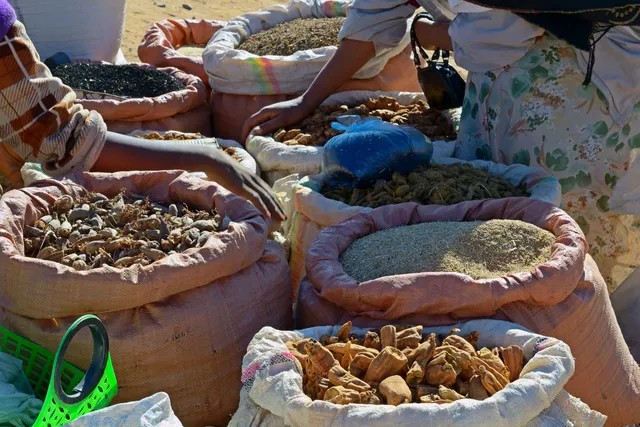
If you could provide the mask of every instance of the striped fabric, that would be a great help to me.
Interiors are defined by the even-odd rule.
[[[63,85],[59,79],[53,77],[47,67],[42,63],[22,24],[16,21],[5,36],[0,40],[0,146],[0,172],[14,180],[25,162],[39,163],[47,174],[53,177],[58,177],[79,171],[85,171],[92,167],[104,145],[106,137],[106,125],[99,114],[83,109],[81,105],[75,103],[76,97],[72,89]]]

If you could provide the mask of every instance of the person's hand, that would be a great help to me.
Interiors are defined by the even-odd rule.
[[[282,221],[286,220],[286,216],[277,198],[270,188],[264,181],[226,154],[216,147],[211,152],[209,158],[208,166],[205,171],[209,179],[218,183],[235,194],[247,199],[264,214],[278,221]]]
[[[302,96],[293,99],[274,104],[263,108],[248,119],[244,124],[242,132],[242,141],[245,141],[249,135],[253,130],[254,135],[261,136],[272,133],[281,128],[289,126],[300,122],[315,110],[315,106],[306,104]]]

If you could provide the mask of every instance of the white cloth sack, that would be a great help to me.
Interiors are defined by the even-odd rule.
[[[87,414],[67,424],[68,427],[117,427],[181,427],[183,426],[172,410],[169,396],[165,392],[160,392],[139,401],[124,403],[108,407],[104,409]]]
[[[225,93],[253,95],[282,94],[298,94],[304,92],[336,51],[338,47],[333,46],[296,52],[289,56],[258,56],[236,48],[251,35],[271,28],[282,22],[303,18],[345,17],[344,7],[349,4],[349,0],[293,0],[286,5],[278,5],[256,12],[248,13],[232,19],[221,30],[217,31],[204,50],[203,57],[204,68],[208,75],[210,84],[214,91]],[[355,79],[366,79],[374,77],[381,72],[388,60],[403,51],[410,42],[409,25],[399,45],[378,53],[376,57],[354,75]]]
[[[306,146],[302,145],[288,146],[275,140],[270,136],[258,136],[250,135],[246,142],[246,149],[256,160],[262,171],[267,182],[272,185],[279,179],[297,173],[303,176],[317,174],[321,171],[323,152],[323,147]],[[401,105],[409,105],[425,99],[424,94],[420,93],[400,92],[352,91],[347,91],[331,95],[322,104],[323,106],[330,105],[357,105],[371,98],[376,98],[382,96],[389,96],[395,98]],[[460,108],[442,113],[455,125],[459,124]],[[443,155],[435,151],[434,156]]]
[[[24,25],[41,58],[45,59],[59,52],[65,52],[73,60],[81,60],[104,61],[112,63],[118,58],[124,27],[126,0],[66,0],[62,1],[40,0],[9,0],[17,15],[17,19]]]
[[[295,427],[346,426],[386,427],[391,426],[443,426],[448,425],[480,427],[547,426],[602,426],[606,420],[605,416],[589,409],[587,405],[563,392],[563,387],[575,371],[574,360],[568,345],[558,340],[537,335],[515,324],[492,320],[475,320],[447,327],[425,328],[424,333],[446,333],[452,328],[460,328],[462,334],[479,331],[479,347],[519,345],[528,360],[518,380],[484,401],[467,399],[444,405],[430,404],[407,404],[396,407],[388,405],[338,405],[323,401],[312,401],[302,390],[301,366],[289,352],[285,343],[290,340],[297,340],[307,337],[318,339],[325,333],[336,334],[340,326],[327,326],[287,332],[265,327],[253,339],[243,360],[243,388],[240,395],[240,407],[230,422],[230,427],[262,427],[291,426]],[[363,334],[366,330],[351,328],[354,333]]]

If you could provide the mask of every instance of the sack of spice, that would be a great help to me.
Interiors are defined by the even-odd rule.
[[[181,142],[187,144],[212,144],[216,145],[222,150],[248,169],[254,174],[259,175],[260,171],[256,162],[250,154],[246,151],[242,145],[235,141],[216,138],[211,138],[205,137],[201,134],[197,133],[187,133],[175,131],[159,131],[137,130],[128,134],[141,139],[159,140],[163,140],[175,142]]]
[[[186,425],[223,425],[237,408],[242,355],[251,337],[265,325],[287,328],[291,323],[291,299],[288,267],[282,247],[267,238],[269,223],[251,204],[215,184],[178,171],[104,174],[85,173],[78,181],[82,186],[65,181],[39,181],[26,188],[9,192],[0,201],[0,272],[6,279],[0,283],[0,324],[51,350],[55,350],[64,332],[77,317],[87,313],[98,314],[109,330],[111,355],[118,374],[119,392],[114,403],[139,400],[161,390],[169,394],[176,414]],[[84,369],[92,351],[92,337],[79,334],[66,353],[67,360]],[[138,197],[136,203],[113,206],[113,210],[97,207],[123,191],[124,196]],[[62,221],[63,213],[74,201],[78,202],[93,191],[91,205],[78,207]],[[41,239],[48,253],[32,257],[41,248],[23,234],[38,235],[38,230],[47,232]],[[159,213],[140,220],[121,222],[150,209]],[[75,242],[69,254],[55,250],[58,245],[69,248],[64,242]],[[199,222],[198,216],[208,216],[215,208],[216,218]],[[175,212],[184,216],[180,232]],[[73,235],[77,225],[83,243]],[[56,227],[52,225],[54,214],[58,216]],[[126,233],[131,237],[112,239]],[[169,230],[169,237],[158,241]],[[112,244],[121,247],[113,252]]]
[[[223,21],[202,19],[167,19],[150,25],[143,37],[138,49],[138,56],[141,61],[158,67],[173,67],[200,78],[209,87],[208,78],[203,65],[202,54],[206,45],[217,32],[227,24]],[[192,47],[200,47],[193,52],[187,50]]]
[[[293,0],[285,5],[276,5],[260,11],[244,14],[229,21],[225,27],[218,31],[208,44],[203,55],[204,67],[213,90],[211,103],[213,114],[216,136],[238,140],[245,120],[265,106],[303,93],[337,50],[338,36],[349,0]],[[371,90],[421,92],[420,86],[415,77],[415,67],[411,58],[409,30],[396,48],[386,50],[371,61],[337,92],[352,90]]]
[[[374,207],[411,201],[423,204],[452,204],[466,200],[520,196],[527,194],[531,198],[560,206],[561,190],[559,182],[541,169],[517,165],[508,166],[487,161],[466,162],[450,157],[455,145],[436,141],[434,147],[433,167],[424,170],[415,182],[405,182],[411,178],[396,175],[386,186],[374,186],[363,190],[327,191],[325,184],[327,180],[326,174],[308,176],[297,180],[293,177],[285,178],[275,183],[274,189],[283,203],[288,219],[283,225],[283,234],[288,237],[291,247],[290,263],[294,296],[305,273],[305,257],[310,246],[323,228],[339,223],[354,215],[370,211]],[[463,190],[462,198],[452,196],[447,182],[453,178]],[[405,194],[400,201],[388,192]],[[454,165],[465,165],[474,169],[455,169]],[[501,190],[496,194],[488,191],[494,187]],[[514,188],[520,192],[508,193]]]
[[[576,371],[565,387],[567,391],[606,416],[611,426],[631,424],[640,421],[640,367],[630,354],[611,306],[606,285],[594,261],[587,253],[586,240],[579,226],[568,214],[548,203],[523,197],[499,200],[472,201],[450,206],[422,206],[411,203],[382,207],[350,218],[340,224],[325,228],[308,250],[306,261],[306,278],[300,286],[296,311],[297,327],[306,327],[342,323],[351,319],[356,326],[373,327],[391,322],[404,324],[441,325],[462,319],[487,317],[514,322],[538,334],[559,339],[569,345],[576,360]],[[352,244],[360,238],[396,228],[438,221],[454,222],[509,220],[525,222],[555,235],[548,261],[512,274],[486,279],[478,279],[453,271],[431,271],[385,276],[359,283],[347,274],[341,258]],[[488,269],[499,254],[513,257],[507,251],[514,246],[517,252],[532,250],[533,246],[520,247],[514,237],[502,237],[469,240],[468,251]],[[380,257],[392,258],[388,272],[399,266],[398,256],[416,251],[428,251],[442,236],[414,233],[414,237],[393,242],[391,236],[378,249]],[[408,271],[415,271],[414,266],[404,263]],[[442,247],[440,259],[446,255]]]
[[[418,350],[406,349],[399,352],[400,339],[382,349],[382,334],[352,327],[344,340],[339,337],[347,325],[315,327],[296,331],[280,331],[270,327],[263,328],[250,343],[244,359],[240,408],[233,416],[230,426],[254,427],[287,425],[312,427],[329,425],[352,426],[424,426],[427,419],[430,425],[450,425],[453,419],[456,425],[495,426],[575,425],[596,427],[604,425],[606,418],[562,389],[574,371],[574,362],[568,345],[556,339],[535,334],[515,324],[492,320],[474,320],[446,327],[398,327],[397,336],[408,331],[416,334]],[[503,377],[492,368],[501,363],[503,357],[510,362],[509,367],[518,372],[511,380],[502,378],[506,386],[490,384],[489,378]],[[417,385],[408,386],[405,377],[412,384],[416,383],[415,367],[420,368],[420,363],[430,363],[423,381],[418,379]],[[468,334],[478,340],[475,347],[462,337]],[[377,347],[366,344],[369,337],[378,337]],[[483,372],[463,381],[467,372]],[[456,345],[437,344],[441,337]],[[389,325],[384,328],[395,333],[396,327]],[[411,368],[408,363],[409,358],[416,360]],[[457,363],[460,374],[451,367]]]
[[[265,178],[272,185],[277,180],[295,173],[303,175],[313,175],[321,172],[324,145],[331,137],[342,133],[331,126],[342,115],[357,115],[363,118],[370,117],[379,117],[386,121],[405,125],[405,118],[413,113],[405,113],[412,107],[422,113],[413,115],[418,123],[409,125],[417,128],[432,140],[440,140],[455,139],[455,130],[458,122],[459,110],[453,110],[442,113],[428,110],[423,93],[359,91],[348,91],[335,94],[329,97],[314,114],[310,116],[296,128],[282,130],[271,136],[249,136],[246,142],[246,147],[259,164]],[[423,125],[420,122],[423,118],[429,124]]]
[[[77,62],[57,65],[51,69],[52,75],[59,78],[76,92],[78,101],[87,109],[96,111],[101,114],[110,131],[126,134],[138,129],[145,129],[162,131],[171,130],[186,132],[198,132],[208,136],[212,135],[211,120],[208,102],[208,91],[203,81],[199,78],[174,68],[159,68],[146,64],[136,64],[114,65],[104,63]]]

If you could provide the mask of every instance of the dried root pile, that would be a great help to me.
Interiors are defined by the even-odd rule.
[[[387,325],[378,330],[368,331],[364,337],[351,335],[351,322],[347,322],[339,331],[337,336],[323,336],[320,341],[308,339],[287,343],[288,348],[301,364],[304,372],[303,381],[304,392],[313,400],[323,400],[338,404],[354,403],[399,405],[408,403],[445,404],[464,399],[484,400],[518,379],[525,362],[522,349],[513,345],[506,348],[477,348],[478,332],[461,337],[459,329],[454,329],[445,337],[438,337],[434,334],[423,337],[422,326],[406,327]]]
[[[354,189],[342,187],[336,189],[324,188],[320,191],[324,196],[354,206],[361,206],[373,208],[393,204],[412,202],[423,204],[451,205],[465,201],[488,199],[497,199],[511,197],[528,197],[529,195],[524,188],[513,186],[503,178],[491,174],[466,164],[445,165],[433,164],[427,167],[421,167],[407,175],[394,174],[390,181],[379,180],[373,187],[361,189]]]
[[[228,220],[213,211],[191,211],[185,205],[173,204],[166,207],[141,196],[132,195],[129,199],[123,192],[112,199],[97,193],[92,193],[77,201],[67,194],[57,199],[50,214],[25,227],[24,251],[26,256],[57,262],[81,271],[108,266],[124,268],[137,264],[145,266],[173,254],[204,245],[213,234],[226,228]]]
[[[384,96],[375,99],[371,98],[362,104],[352,108],[346,105],[323,106],[318,108],[314,113],[299,124],[287,129],[280,129],[274,135],[274,139],[287,145],[298,145],[323,146],[327,141],[341,132],[332,128],[331,125],[338,117],[348,115],[364,117],[378,117],[387,122],[402,125],[412,126],[433,140],[454,140],[458,137],[453,127],[446,118],[439,111],[432,109],[423,101],[408,105],[401,105],[395,98]]]

